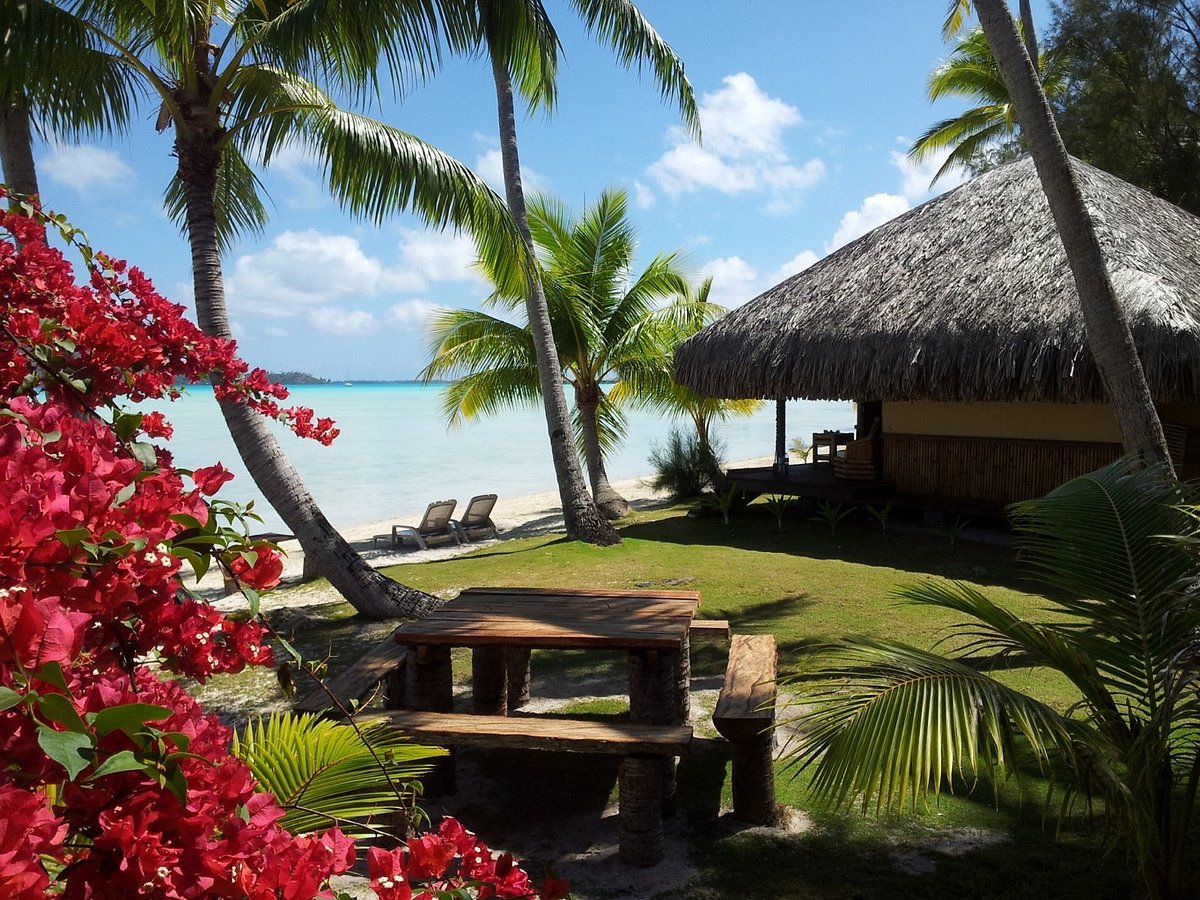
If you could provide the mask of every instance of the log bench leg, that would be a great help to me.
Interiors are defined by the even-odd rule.
[[[749,739],[732,741],[732,770],[731,781],[734,817],[741,821],[757,825],[775,825],[777,815],[773,760],[773,730],[768,731]]]
[[[676,689],[678,669],[677,654],[650,650],[629,652],[629,676],[630,720],[635,723],[658,725],[683,724],[678,717],[679,703]],[[661,771],[662,799],[662,814],[669,817],[674,814],[676,806],[676,761],[674,757],[653,757]]]
[[[507,688],[508,700],[508,709],[515,710],[524,707],[530,701],[530,664],[531,652],[529,648],[507,647],[505,651],[508,684]]]
[[[646,755],[632,755],[622,758],[619,774],[619,858],[625,864],[645,869],[656,864],[664,857],[662,825],[662,757]]]
[[[504,716],[508,715],[508,687],[505,648],[496,646],[472,648],[473,712],[477,715],[487,715]]]
[[[445,646],[421,645],[408,655],[405,667],[405,682],[406,706],[412,710],[443,712],[453,712],[453,679],[450,648]],[[428,797],[455,793],[456,787],[454,749],[450,747],[450,755],[438,761],[433,771],[423,778],[424,795]]]

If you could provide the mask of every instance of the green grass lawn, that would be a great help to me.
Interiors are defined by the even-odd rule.
[[[623,546],[598,548],[550,537],[506,541],[454,559],[396,567],[387,574],[411,586],[448,597],[472,585],[615,588],[677,586],[702,592],[701,617],[730,619],[734,632],[770,632],[779,640],[781,674],[797,677],[787,689],[804,693],[807,648],[822,638],[866,633],[929,648],[945,637],[956,616],[901,602],[892,595],[895,587],[930,577],[967,581],[1021,615],[1044,619],[1045,600],[1017,569],[1012,548],[955,541],[935,530],[911,528],[883,535],[873,520],[846,520],[833,535],[821,521],[784,520],[782,532],[766,509],[751,507],[725,526],[719,517],[689,518],[682,506],[635,513],[622,528]],[[1099,835],[1103,827],[1077,814],[1059,819],[1057,805],[1045,805],[1046,785],[1031,777],[1021,785],[961,784],[932,806],[892,820],[815,808],[806,793],[807,774],[781,768],[777,777],[779,800],[807,816],[814,826],[802,834],[740,829],[717,812],[730,801],[726,762],[718,754],[697,752],[680,763],[680,806],[688,813],[690,854],[699,878],[677,897],[865,898],[902,897],[1128,897],[1137,893],[1138,878],[1121,852],[1105,853]],[[586,810],[595,813],[615,791],[615,762],[565,754],[508,754],[488,754],[481,764],[491,778],[487,798],[455,795],[445,805],[488,839],[527,857],[531,873],[541,871],[537,848],[510,844],[510,835],[555,831],[558,821]],[[348,640],[347,606],[321,610],[319,619],[279,621],[306,653],[322,658],[332,649],[331,670],[344,666],[371,643],[366,639]],[[621,654],[535,653],[534,672],[551,672],[572,688],[605,678],[620,685],[626,664]],[[1075,699],[1068,685],[1039,670],[1011,667],[999,676],[1064,710]],[[694,648],[693,676],[716,681],[724,669],[725,647],[701,644]],[[576,713],[613,713],[619,704],[582,704]],[[469,658],[463,652],[455,663],[466,677]]]

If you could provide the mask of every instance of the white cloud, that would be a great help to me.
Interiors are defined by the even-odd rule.
[[[378,324],[372,313],[360,310],[344,310],[339,308],[322,306],[309,311],[307,317],[309,324],[316,330],[335,335],[350,336],[370,334],[377,330]]]
[[[269,326],[263,329],[263,334],[268,337],[275,338],[284,338],[289,336],[289,332],[282,328],[275,326]]]
[[[885,193],[879,193],[867,197],[858,209],[849,211],[843,216],[836,231],[825,247],[826,252],[831,252],[909,209],[910,205],[906,197]]]
[[[447,309],[442,305],[418,299],[395,304],[387,311],[387,323],[391,326],[400,330],[423,331],[432,316]]]
[[[475,160],[474,171],[500,195],[504,195],[503,161],[500,149],[493,147],[480,153]],[[536,171],[522,164],[521,171],[522,186],[526,194],[540,193],[548,191],[548,180]]]
[[[901,172],[901,194],[912,203],[922,202],[932,196],[947,191],[964,183],[970,178],[970,174],[960,167],[953,167],[934,184],[933,178],[949,156],[950,150],[944,149],[920,163],[915,162],[905,153],[892,150],[891,155],[892,162]],[[911,142],[901,137],[898,141],[908,146]]]
[[[798,110],[780,99],[768,96],[749,74],[743,72],[723,78],[723,87],[702,97],[699,106],[704,146],[694,142],[681,128],[672,128],[667,135],[672,147],[647,168],[647,174],[662,190],[673,196],[705,189],[731,194],[759,191],[769,194],[767,212],[778,214],[794,209],[803,191],[820,181],[826,172],[824,162],[815,158],[799,164],[791,161],[783,139],[786,130],[804,122]]]
[[[239,257],[232,266],[229,280],[231,296],[240,308],[269,315],[297,315],[295,307],[323,304],[348,296],[368,297],[387,292],[424,289],[426,282],[419,274],[385,267],[381,261],[366,254],[357,240],[351,236],[331,234],[309,229],[304,231],[286,231],[278,235],[265,250]]]
[[[652,189],[647,185],[639,180],[634,180],[634,196],[636,206],[640,209],[646,209],[652,207],[656,202],[656,197]]]
[[[770,287],[777,284],[814,264],[820,257],[814,252],[810,250],[804,250],[788,261],[784,263],[768,276],[767,281]]]
[[[406,268],[427,281],[477,281],[482,280],[473,267],[477,256],[474,241],[463,235],[403,229],[400,256]]]
[[[756,268],[739,257],[734,256],[711,260],[701,267],[700,274],[702,278],[713,277],[710,299],[717,304],[730,308],[739,306],[761,293],[763,288]]]
[[[289,208],[300,209],[310,209],[322,207],[329,202],[327,193],[317,176],[321,166],[315,157],[308,149],[290,143],[274,154],[269,171],[285,180],[288,188],[283,201]]]
[[[135,172],[115,152],[89,145],[54,145],[51,156],[39,163],[40,169],[52,179],[81,192],[114,186],[135,178]]]

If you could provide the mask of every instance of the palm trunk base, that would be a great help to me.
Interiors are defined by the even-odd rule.
[[[632,508],[629,502],[609,485],[606,484],[595,491],[595,505],[602,515],[610,521],[616,520],[627,516]]]

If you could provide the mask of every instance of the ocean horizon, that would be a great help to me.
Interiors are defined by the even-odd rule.
[[[442,384],[413,382],[289,385],[290,404],[312,407],[318,416],[333,418],[342,432],[330,447],[297,438],[277,423],[270,423],[285,452],[333,526],[342,530],[418,513],[432,500],[454,497],[463,505],[474,494],[495,493],[508,498],[557,489],[542,409],[512,409],[450,429],[440,410]],[[253,503],[265,530],[286,530],[285,525],[259,492],[241,462],[209,386],[190,386],[181,400],[145,405],[163,411],[176,430],[167,445],[177,465],[189,469],[220,462],[236,476],[221,492],[221,498]],[[620,447],[605,460],[612,482],[650,474],[651,447],[664,443],[672,426],[691,429],[691,421],[633,410],[628,415],[628,433]],[[774,454],[775,405],[768,402],[754,415],[716,423],[714,432],[728,462]],[[826,429],[852,430],[855,414],[850,402],[789,401],[787,405],[787,439]]]

